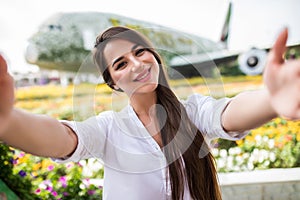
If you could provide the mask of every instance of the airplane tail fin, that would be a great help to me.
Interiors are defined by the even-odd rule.
[[[224,42],[225,47],[227,47],[227,42],[229,35],[229,27],[231,18],[232,2],[229,2],[228,8],[224,24],[222,30],[220,40],[223,44]]]

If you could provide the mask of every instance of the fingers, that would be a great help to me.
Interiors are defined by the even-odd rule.
[[[7,73],[7,64],[5,60],[1,54],[0,55],[0,76]]]
[[[283,56],[286,50],[286,44],[288,37],[288,30],[286,27],[278,36],[273,46],[273,47],[270,52],[270,62],[272,62],[274,64],[281,64],[285,61],[284,60]]]

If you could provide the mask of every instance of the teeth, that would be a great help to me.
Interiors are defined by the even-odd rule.
[[[146,77],[149,73],[148,71],[147,73],[143,75],[143,76],[138,79],[139,80],[141,80]]]

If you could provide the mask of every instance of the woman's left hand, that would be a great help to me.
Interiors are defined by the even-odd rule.
[[[272,49],[269,54],[267,64],[264,73],[264,82],[268,89],[271,99],[271,105],[278,115],[293,120],[300,119],[300,59],[294,60],[285,60],[283,56],[286,50],[286,44],[288,36],[288,30],[284,29],[279,35]]]

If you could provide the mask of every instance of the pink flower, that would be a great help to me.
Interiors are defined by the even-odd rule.
[[[84,186],[85,184],[88,188],[90,184],[90,179],[88,178],[84,179],[83,180]]]
[[[53,196],[57,196],[58,195],[56,191],[52,191],[51,193]]]
[[[24,152],[20,152],[18,156],[19,157],[21,158],[25,156],[25,153]]]
[[[48,191],[53,191],[53,188],[51,186],[47,186],[46,189]]]
[[[66,176],[62,176],[59,178],[59,182],[63,185],[61,186],[65,188],[67,187],[67,181]]]
[[[74,166],[74,164],[72,163],[68,163],[66,166],[68,169]]]
[[[51,171],[55,168],[53,167],[55,166],[51,165],[49,167],[48,165],[48,170]]]

